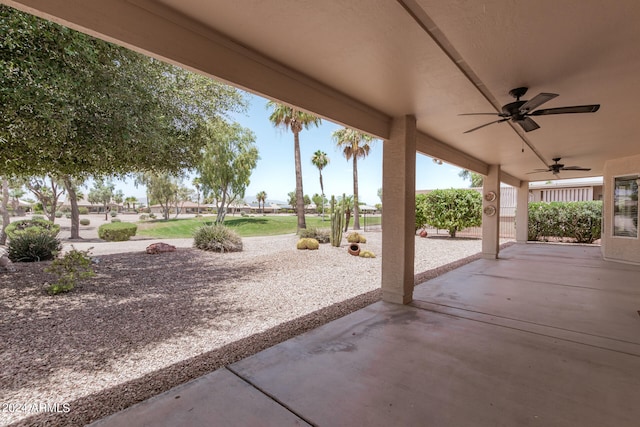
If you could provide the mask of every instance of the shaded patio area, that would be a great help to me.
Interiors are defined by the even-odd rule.
[[[603,261],[599,247],[537,244],[521,244],[503,250],[499,260],[479,260],[416,287],[412,304],[404,306],[381,302],[330,323],[95,423],[101,426],[150,425],[309,425],[332,426],[337,425],[524,426],[528,425],[563,426],[636,426],[640,415],[640,267]]]

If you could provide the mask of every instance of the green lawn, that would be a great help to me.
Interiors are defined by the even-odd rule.
[[[282,234],[295,233],[297,228],[297,217],[292,215],[263,216],[259,214],[245,217],[226,215],[225,225],[233,229],[243,237],[277,235]],[[199,218],[159,220],[139,222],[137,235],[159,238],[190,238],[197,228],[205,224],[212,224],[216,217],[212,215]],[[328,214],[323,222],[321,217],[310,215],[306,217],[307,227],[330,228],[330,222]],[[367,225],[380,224],[381,216],[366,216]],[[364,221],[361,215],[360,225],[364,227]],[[351,218],[350,225],[354,224]]]

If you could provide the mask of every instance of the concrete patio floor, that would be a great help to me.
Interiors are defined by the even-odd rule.
[[[640,267],[603,261],[598,247],[537,244],[514,245],[501,253],[500,260],[479,260],[416,287],[413,304],[402,306],[380,302],[94,423],[98,426],[276,426],[297,425],[346,426],[638,426],[640,418]]]

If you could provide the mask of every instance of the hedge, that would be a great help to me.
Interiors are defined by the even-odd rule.
[[[53,237],[57,236],[60,230],[60,226],[52,222],[42,218],[33,218],[31,219],[25,219],[12,222],[6,227],[5,232],[10,239],[14,238],[18,235],[29,233],[40,233],[45,232]]]
[[[547,240],[551,237],[575,239],[577,243],[591,243],[601,237],[602,211],[602,201],[588,201],[586,202],[535,202],[529,204],[528,215],[529,219],[528,230],[528,240]]]
[[[137,225],[132,223],[122,222],[118,222],[116,223],[109,223],[101,225],[98,230],[98,236],[102,239],[108,241],[126,241],[136,234],[137,230]]]

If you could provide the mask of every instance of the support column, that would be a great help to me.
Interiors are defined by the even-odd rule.
[[[499,254],[500,209],[500,165],[489,165],[488,174],[483,180],[483,206],[482,229],[482,257],[486,259],[497,259]]]
[[[516,215],[515,219],[516,223],[516,239],[517,243],[526,243],[528,240],[528,214],[529,192],[529,181],[522,181],[521,185],[517,190],[517,194]]]
[[[415,222],[415,175],[416,153],[416,120],[414,116],[406,116],[393,119],[389,140],[383,143],[383,204],[382,227],[382,280],[383,300],[400,304],[406,304],[412,301],[414,282]]]

